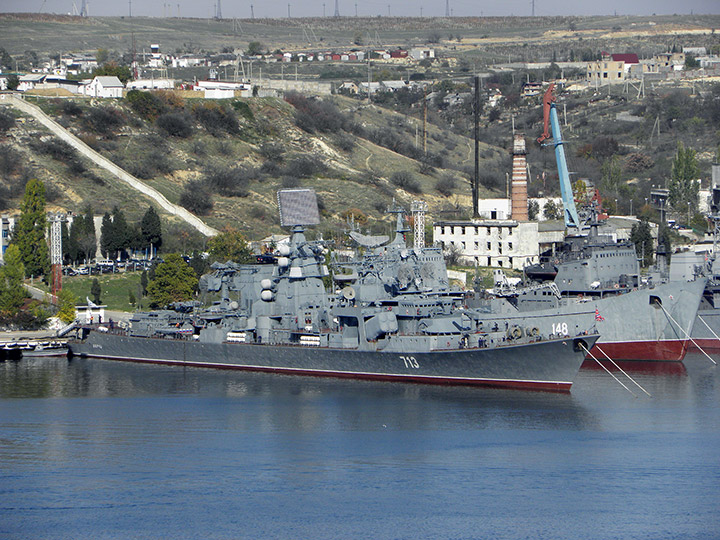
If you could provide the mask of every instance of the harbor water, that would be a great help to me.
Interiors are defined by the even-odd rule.
[[[623,364],[651,398],[627,381],[631,394],[598,367],[586,363],[569,394],[323,379],[126,363],[94,359],[31,359],[0,363],[0,539],[204,538],[411,539],[707,539],[720,537],[720,369],[699,353],[690,353],[684,363]]]

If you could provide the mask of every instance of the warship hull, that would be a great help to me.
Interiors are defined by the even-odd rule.
[[[690,347],[695,349],[699,348],[706,351],[720,351],[720,309],[709,307],[706,309],[700,309],[697,314],[691,335],[693,339]]]
[[[562,308],[562,312],[569,313],[578,310],[596,309],[596,328],[601,336],[588,357],[602,359],[652,361],[682,361],[691,343],[690,338],[693,327],[698,327],[695,321],[706,280],[700,279],[692,282],[672,282],[619,294],[608,295],[602,298],[587,297],[567,298]],[[533,309],[532,302],[524,305],[523,309]]]
[[[419,383],[487,386],[555,391],[569,391],[585,357],[583,349],[592,347],[598,335],[587,335],[546,340],[516,345],[510,344],[487,348],[440,350],[429,352],[390,352],[338,349],[297,345],[248,344],[238,343],[203,343],[192,340],[147,338],[90,331],[86,338],[69,343],[70,354],[83,357],[94,357],[115,360],[226,369],[233,369],[301,375],[351,378]]]

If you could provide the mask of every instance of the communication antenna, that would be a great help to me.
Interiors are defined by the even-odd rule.
[[[80,16],[83,17],[88,17],[88,4],[87,0],[83,0],[81,5]]]
[[[339,6],[339,0],[335,0],[335,6],[334,17],[340,17]]]
[[[222,15],[221,0],[217,0],[216,9],[216,13],[215,18],[217,19],[221,19],[223,18]]]
[[[450,7],[449,0],[446,0],[445,15],[445,17],[450,17]]]
[[[535,0],[531,0],[532,12],[532,17],[536,16],[535,15]]]
[[[425,214],[428,207],[426,202],[422,201],[413,201],[411,204],[411,210],[413,217],[414,249],[423,249],[425,246],[425,237],[424,233],[425,229]]]
[[[74,16],[79,16],[79,12],[77,8],[77,6],[75,2],[73,2],[72,5],[72,9],[71,14]]]
[[[251,3],[250,7],[251,13],[251,19],[253,19],[255,18],[254,11],[254,7]]]

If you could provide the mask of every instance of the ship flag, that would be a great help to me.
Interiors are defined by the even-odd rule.
[[[605,320],[603,316],[600,315],[599,310],[596,306],[595,315],[595,321],[603,321]]]

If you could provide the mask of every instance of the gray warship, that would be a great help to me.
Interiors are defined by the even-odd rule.
[[[545,132],[538,141],[550,140],[554,146],[561,185],[566,226],[575,233],[567,235],[561,248],[542,253],[539,264],[526,267],[525,274],[533,286],[514,291],[507,291],[503,294],[520,312],[527,313],[537,310],[560,309],[566,312],[594,308],[601,337],[590,352],[592,357],[619,360],[666,361],[682,361],[691,342],[691,333],[707,279],[690,272],[685,278],[666,282],[647,280],[642,277],[634,243],[615,241],[609,231],[603,232],[598,217],[600,211],[597,199],[578,212],[575,205],[564,153],[563,142],[551,85],[544,97]],[[554,285],[561,295],[551,294],[538,284]]]
[[[576,316],[569,324],[549,333],[549,320],[532,314],[515,318],[466,307],[463,294],[449,290],[444,262],[440,251],[408,249],[399,233],[391,243],[368,249],[354,266],[356,277],[338,275],[329,293],[325,282],[331,280],[322,243],[306,240],[305,227],[320,222],[312,190],[284,190],[277,193],[282,225],[293,229],[289,244],[280,246],[271,264],[215,264],[212,273],[201,278],[201,289],[220,292],[221,300],[206,309],[194,303],[176,304],[173,309],[134,313],[128,329],[83,326],[69,345],[72,355],[130,361],[251,370],[300,375],[326,376],[442,384],[463,384],[562,391],[569,390],[588,350],[598,338],[591,312]]]

